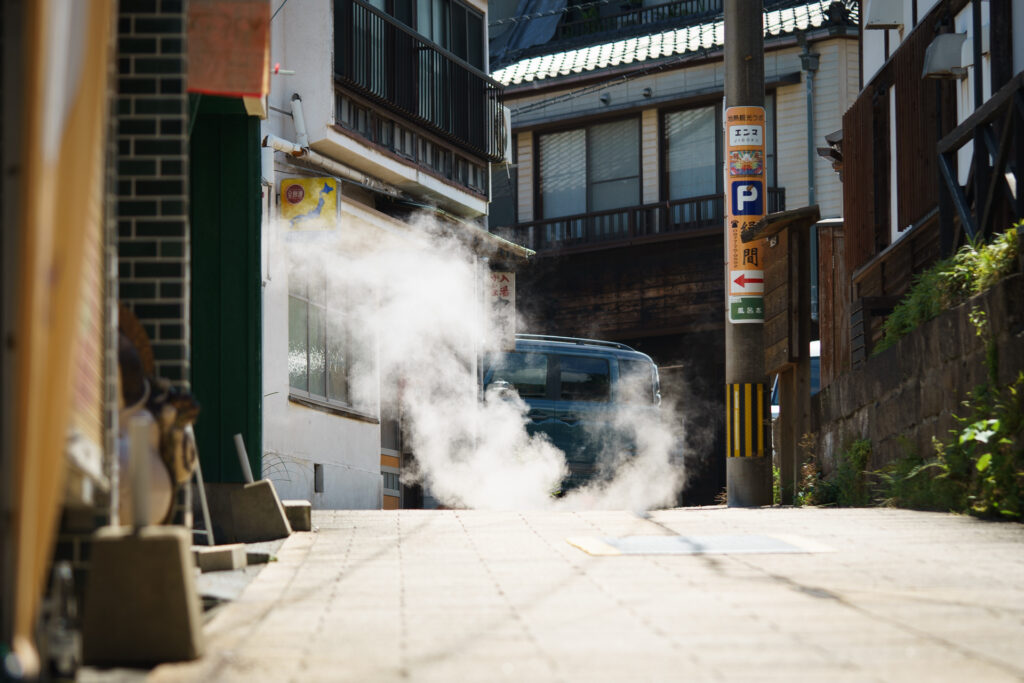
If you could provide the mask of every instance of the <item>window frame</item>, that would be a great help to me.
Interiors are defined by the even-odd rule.
[[[716,165],[715,179],[716,187],[716,194],[724,194],[724,151],[723,126],[724,106],[721,98],[695,101],[691,101],[679,105],[658,109],[659,169],[659,196],[663,202],[686,198],[672,198],[670,192],[669,150],[666,121],[670,114],[706,108],[713,105],[716,111],[715,131]],[[765,97],[766,129],[770,120],[771,124],[770,130],[766,130],[765,170],[766,186],[770,188],[778,188],[777,99],[777,90],[766,90]],[[769,139],[772,153],[769,155]],[[770,97],[771,106],[767,106]]]
[[[704,195],[691,195],[691,197],[671,197],[671,171],[669,161],[670,150],[667,120],[670,115],[689,111],[693,111],[713,107],[715,111],[715,190],[713,194],[724,194],[724,159],[722,121],[724,113],[721,99],[687,103],[686,105],[663,109],[658,111],[659,129],[659,162],[661,167],[659,196],[665,201],[681,200]]]
[[[559,353],[553,370],[556,374],[554,399],[559,402],[588,403],[602,405],[606,405],[614,403],[612,368],[611,360],[608,356],[588,354]],[[567,359],[575,359],[603,363],[605,372],[601,374],[606,378],[602,398],[569,396],[565,396],[565,388],[563,384],[564,364]]]
[[[312,282],[304,282],[304,291],[299,291],[293,282],[289,281],[288,294],[288,353],[290,358],[292,346],[291,314],[293,306],[298,302],[305,308],[305,362],[306,390],[292,385],[290,362],[288,370],[288,395],[290,401],[379,424],[379,417],[365,411],[351,397],[351,375],[354,353],[357,343],[348,326],[344,326],[344,340],[341,344],[345,355],[344,375],[345,401],[331,396],[331,372],[328,366],[331,346],[329,319],[331,315],[343,314],[350,298],[348,295],[331,292],[327,278],[323,278],[323,299],[315,300],[311,288],[316,285]],[[311,350],[310,335],[310,310],[314,307],[320,309],[323,315],[323,342],[325,357],[324,380],[324,394],[312,391],[310,383]],[[341,306],[336,302],[342,300]]]
[[[643,205],[643,156],[642,152],[643,130],[642,116],[640,111],[628,114],[586,123],[582,125],[573,125],[543,130],[533,135],[535,166],[534,171],[534,190],[535,204],[534,213],[538,220],[556,220],[567,216],[545,216],[542,169],[541,140],[544,136],[582,130],[584,134],[584,194],[585,214],[595,213],[591,200],[591,146],[590,142],[591,130],[595,127],[630,120],[636,122],[637,187],[637,203],[614,209],[607,209],[607,211],[621,210],[629,207]],[[578,214],[566,214],[569,216]]]

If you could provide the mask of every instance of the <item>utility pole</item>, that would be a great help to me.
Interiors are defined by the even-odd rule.
[[[728,505],[744,507],[770,505],[772,500],[770,419],[769,415],[770,391],[764,369],[764,256],[767,251],[763,242],[743,243],[740,236],[742,230],[760,221],[767,212],[767,186],[765,169],[764,62],[761,2],[753,3],[748,0],[724,0],[725,105],[723,140],[725,147],[724,159],[726,315],[725,331],[726,377],[726,480]]]

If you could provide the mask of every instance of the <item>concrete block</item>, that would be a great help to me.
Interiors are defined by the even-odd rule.
[[[311,502],[304,500],[284,500],[282,503],[290,525],[293,531],[312,531],[311,516]]]
[[[216,540],[225,543],[247,543],[274,540],[288,536],[291,531],[286,515],[270,480],[261,480],[252,484],[230,483],[207,483],[206,489],[212,524]]]
[[[249,551],[246,553],[248,565],[268,564],[271,561],[272,557],[269,552],[255,551]]]
[[[268,480],[260,480],[231,491],[231,505],[236,541],[246,543],[274,540],[289,536],[292,530],[272,482]]]
[[[247,561],[246,546],[242,543],[224,545],[197,547],[193,549],[195,562],[202,572],[221,571],[229,571],[247,567]]]
[[[200,598],[196,589],[193,561],[190,552],[190,532],[181,526],[151,526],[135,531],[127,527],[108,527],[98,530],[93,539],[92,566],[87,579],[82,622],[83,660],[88,664],[135,666],[196,659],[203,654],[203,641]]]

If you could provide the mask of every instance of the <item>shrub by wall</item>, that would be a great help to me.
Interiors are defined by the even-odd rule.
[[[920,326],[891,347],[868,360],[862,367],[839,377],[812,399],[812,422],[815,433],[815,451],[825,477],[837,473],[839,453],[845,445],[859,439],[868,439],[873,447],[867,469],[878,469],[905,455],[908,448],[922,454],[934,452],[933,438],[946,439],[957,424],[953,415],[968,412],[961,404],[972,390],[986,382],[989,376],[986,343],[971,320],[972,311],[983,311],[993,345],[999,386],[1011,384],[1024,369],[1024,274],[1018,273]]]

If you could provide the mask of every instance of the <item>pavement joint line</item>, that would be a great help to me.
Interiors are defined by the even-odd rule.
[[[457,511],[454,516],[459,523],[468,542],[476,554],[478,561],[481,565],[519,625],[520,630],[524,633],[537,650],[542,654],[549,671],[561,681],[566,680],[559,670],[558,663],[544,647],[523,616],[501,586],[499,581],[485,561],[477,545]]]
[[[396,514],[397,543],[399,582],[399,674],[401,678],[406,679],[410,678],[409,661],[409,633],[407,609],[407,600],[404,551],[403,544],[404,539],[401,521],[402,515]]]
[[[300,567],[300,563],[295,566],[290,576],[286,586],[278,590],[275,599],[265,601],[263,605],[257,609],[257,616],[248,620],[248,624],[241,629],[242,633],[234,632],[233,644],[252,639],[253,635],[266,618],[279,604],[282,596],[293,583]],[[218,649],[215,653],[209,653],[200,660],[200,665],[206,670],[203,677],[207,680],[219,680],[226,669],[232,665],[235,655],[232,647]],[[279,554],[283,555],[286,547],[290,545],[297,545],[304,540],[300,535],[292,534],[280,548]],[[214,631],[228,612],[224,611],[216,617],[203,631]],[[313,542],[306,545],[303,556],[307,558],[315,542],[315,538]],[[257,582],[253,581],[243,592],[242,598],[252,591]]]
[[[656,636],[667,642],[678,652],[682,652],[690,662],[700,665],[696,655],[691,652],[677,639],[662,629],[628,603],[624,601],[616,594],[584,568],[580,563],[566,557],[570,564],[583,576],[635,620]],[[545,538],[521,515],[527,525],[548,547],[557,552],[559,551],[549,540]],[[602,528],[587,520],[589,524],[599,532],[604,533]],[[574,512],[574,516],[581,517],[578,512]]]
[[[761,573],[765,573],[765,571],[739,555],[722,555],[698,554],[689,556],[699,558],[712,566],[716,570],[721,571],[722,566],[730,562],[743,565]],[[681,578],[676,570],[677,565],[670,562],[670,556],[664,555],[648,555],[643,557],[676,577]],[[837,659],[833,652],[819,644],[802,637],[798,634],[790,633],[789,636],[823,655],[827,659]],[[780,625],[771,619],[767,619],[759,613],[754,613],[753,618],[779,629]],[[848,668],[857,671],[864,671],[857,663],[841,658],[837,660]],[[667,525],[659,521],[647,518],[662,528],[674,534],[679,533]],[[730,607],[736,609],[740,606],[733,600]],[[871,677],[877,682],[882,679]]]
[[[348,540],[346,544],[340,568],[331,581],[331,587],[329,595],[326,600],[321,603],[321,612],[317,622],[316,633],[321,633],[325,630],[324,625],[330,613],[337,595],[338,588],[341,583],[347,568],[355,535],[353,528],[348,535]],[[315,651],[315,645],[313,639],[308,639],[303,649],[304,655],[301,659],[297,670],[305,672],[309,670],[310,662]],[[318,532],[314,545],[323,537]],[[296,572],[298,574],[305,566],[305,560]],[[310,559],[308,554],[306,560]]]
[[[1024,679],[1024,669],[1013,666],[971,649],[956,642],[905,623],[894,617],[876,613],[867,608],[849,601],[843,596],[828,590],[804,585],[788,577],[776,574],[756,565],[753,561],[737,556],[737,561],[783,585],[788,586],[797,592],[816,598],[826,598],[873,621],[883,622],[914,637],[957,652],[968,660],[976,659],[1012,675]],[[861,669],[860,664],[852,663],[853,668]]]

